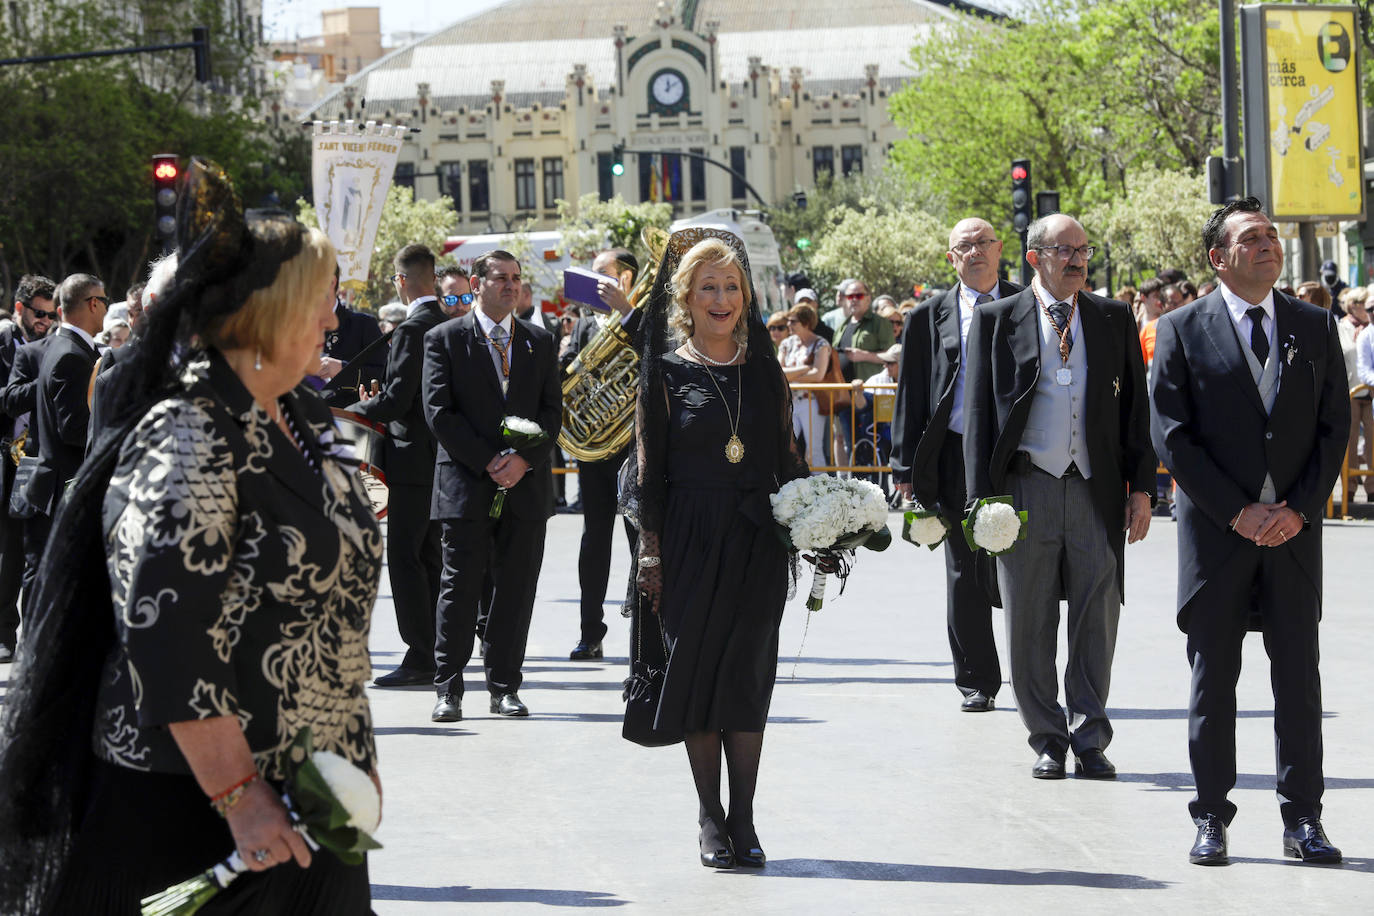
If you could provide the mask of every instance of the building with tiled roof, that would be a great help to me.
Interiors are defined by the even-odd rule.
[[[781,0],[768,6],[718,0],[514,0],[447,26],[374,62],[316,105],[308,118],[402,123],[414,128],[398,168],[397,181],[412,184],[420,198],[450,195],[462,217],[461,232],[532,217],[540,228],[552,226],[555,200],[587,194],[672,201],[679,214],[758,204],[751,187],[770,205],[813,185],[818,174],[878,168],[891,144],[903,135],[887,115],[887,96],[912,75],[911,49],[919,35],[967,12],[1002,15],[958,0]],[[745,180],[678,153],[692,151],[735,169]],[[612,151],[623,144],[629,151],[623,176],[612,174]]]

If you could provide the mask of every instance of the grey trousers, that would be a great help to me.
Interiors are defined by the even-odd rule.
[[[1120,612],[1117,562],[1106,528],[1092,505],[1089,483],[1077,476],[1058,479],[1036,468],[1007,478],[1016,507],[1028,511],[1027,538],[998,560],[998,574],[1006,620],[1011,682],[1019,714],[1029,733],[1028,743],[1038,754],[1106,748],[1113,734],[1105,710]],[[1067,661],[1064,674],[1065,712],[1058,702],[1057,650],[1061,595],[1067,595]]]

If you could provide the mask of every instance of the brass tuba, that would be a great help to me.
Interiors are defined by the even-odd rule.
[[[10,457],[13,463],[18,466],[22,458],[26,457],[26,446],[28,429],[26,428],[21,434],[13,439],[10,445]]]
[[[558,444],[578,461],[598,461],[613,456],[627,445],[632,435],[637,392],[639,357],[619,321],[613,315],[567,368],[562,385],[563,423]],[[640,238],[651,255],[628,298],[632,307],[640,308],[651,290],[669,238],[668,233],[655,227],[644,227]]]

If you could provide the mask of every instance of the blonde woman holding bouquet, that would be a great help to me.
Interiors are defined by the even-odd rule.
[[[324,849],[312,854],[280,798],[292,740],[308,726],[317,750],[331,751],[376,780],[374,741],[364,683],[371,672],[366,640],[382,562],[380,531],[351,463],[336,442],[329,409],[301,382],[334,324],[331,282],[337,257],[327,238],[277,211],[243,212],[226,176],[213,164],[193,159],[177,215],[178,271],[149,324],[132,371],[123,376],[119,419],[104,432],[63,500],[44,559],[33,620],[0,724],[0,912],[138,914],[141,899],[197,875],[235,851],[252,872],[213,900],[202,912],[368,914],[370,896],[366,862],[349,866]]]
[[[753,797],[777,662],[778,629],[789,586],[789,554],[774,530],[769,497],[784,482],[808,475],[808,464],[795,450],[788,388],[757,307],[743,244],[723,230],[691,227],[671,236],[648,306],[637,423],[636,484],[641,531],[638,552],[639,643],[652,643],[643,609],[652,609],[661,625],[667,657],[654,723],[665,742],[684,740],[699,801],[699,861],[708,868],[761,867],[766,861],[754,825]],[[728,812],[721,800],[721,752],[728,767]]]

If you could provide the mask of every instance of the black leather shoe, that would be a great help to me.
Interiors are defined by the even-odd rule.
[[[1075,776],[1080,778],[1106,780],[1111,780],[1117,778],[1117,772],[1115,767],[1100,749],[1089,749],[1075,756]]]
[[[374,685],[382,688],[422,685],[432,685],[434,681],[434,671],[424,671],[402,666],[385,675],[380,676],[373,681]]]
[[[1286,856],[1317,864],[1334,864],[1342,861],[1342,852],[1330,843],[1319,820],[1315,818],[1301,818],[1295,828],[1285,830],[1283,836],[1283,851]]]
[[[1039,779],[1062,779],[1066,778],[1064,754],[1051,751],[1046,751],[1038,757],[1032,769],[1032,777]]]
[[[965,697],[961,705],[961,711],[966,712],[985,712],[995,710],[995,702],[994,698],[987,695],[980,691],[977,691]]]
[[[460,698],[451,694],[445,694],[439,696],[432,714],[432,721],[439,722],[456,722],[462,720],[461,705]]]
[[[734,853],[734,861],[737,866],[751,868],[761,868],[766,865],[767,857],[761,847],[753,824],[735,825],[727,817],[726,824],[731,847]]]
[[[603,659],[604,655],[602,644],[600,641],[589,644],[585,640],[580,642],[570,654],[569,658],[574,661],[583,660]]]
[[[1218,816],[1206,815],[1199,824],[1197,837],[1189,853],[1189,862],[1196,865],[1213,866],[1230,865],[1227,850],[1227,831],[1223,820]]]
[[[728,869],[734,868],[736,863],[735,854],[727,832],[720,822],[713,818],[707,818],[701,825],[699,840],[700,860],[702,865],[709,868]]]
[[[520,700],[516,692],[491,696],[490,711],[495,714],[507,717],[525,717],[529,715],[528,708]]]

